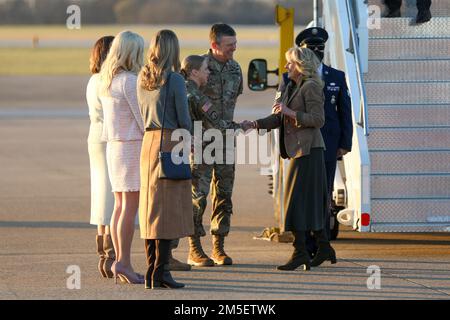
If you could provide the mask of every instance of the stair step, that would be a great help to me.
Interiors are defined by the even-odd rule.
[[[424,105],[421,104],[417,105],[369,105],[369,128],[384,127],[427,127],[450,126],[450,104],[446,105],[434,104],[436,105]]]
[[[409,200],[394,199],[390,200],[373,200],[371,204],[372,218],[372,223],[414,223],[420,222],[424,223],[429,222],[450,221],[450,199],[440,200],[432,200],[428,199],[418,200]]]
[[[418,174],[422,173],[429,174],[450,174],[450,150],[446,151],[426,151],[422,152],[406,151],[402,152],[396,151],[371,151],[370,154],[371,174]]]
[[[433,198],[438,199],[443,198],[450,199],[450,175],[371,175],[371,199],[416,199]]]
[[[371,232],[375,232],[382,233],[380,232],[389,233],[429,233],[446,232],[450,232],[450,222],[444,223],[405,223],[399,222],[401,223],[374,223],[370,225]]]
[[[447,0],[432,0],[431,10],[433,17],[442,16],[450,16],[450,2]],[[417,14],[416,0],[403,0],[403,4],[401,8],[402,16],[409,17],[415,17]],[[382,12],[384,12],[384,0],[369,0],[369,5],[378,5],[381,9]]]
[[[367,98],[368,104],[450,104],[450,82],[438,82],[434,83],[426,82],[405,83],[399,82],[386,82],[382,83],[367,83],[366,86]]]
[[[430,22],[417,25],[415,23],[415,18],[381,18],[380,23],[380,28],[376,28],[369,29],[369,35],[370,39],[381,38],[436,38],[440,37],[445,38],[449,36],[450,21],[450,17],[435,17]]]
[[[371,82],[398,81],[450,81],[450,59],[444,60],[396,60],[392,61],[382,60],[373,60],[369,61],[369,65],[368,73],[364,75],[366,83]]]
[[[379,128],[371,128],[368,140],[369,150],[380,151],[407,150],[411,151],[418,150],[434,150],[436,151],[441,150],[450,151],[450,130],[449,126],[444,128],[389,128],[385,129]]]
[[[410,60],[431,59],[450,59],[450,37],[444,38],[423,39],[417,38],[389,39],[371,39],[369,42],[369,60],[391,60],[406,59]]]

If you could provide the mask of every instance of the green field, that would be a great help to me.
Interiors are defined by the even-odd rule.
[[[0,75],[80,75],[89,73],[89,61],[90,49],[84,48],[39,48],[35,49],[29,48],[0,48]],[[270,67],[275,67],[277,60],[277,50],[273,48],[241,48],[236,51],[235,58],[241,65],[245,74],[247,67],[250,60],[254,58],[267,58]],[[206,52],[203,47],[198,49],[182,49],[181,54],[181,58],[191,54],[200,54]]]
[[[106,26],[84,26],[79,30],[70,30],[62,26],[0,26],[0,40],[3,44],[0,48],[0,75],[80,75],[89,73],[89,59],[90,49],[85,47],[64,47],[63,43],[60,48],[58,41],[79,41],[92,44],[100,37],[104,35],[114,35],[123,30],[131,30],[142,35],[147,43],[157,30],[168,28],[174,30],[182,41],[208,40],[209,26],[187,26],[183,25],[165,26],[137,26],[110,25]],[[241,65],[245,74],[249,60],[256,58],[267,58],[270,68],[275,68],[278,60],[278,50],[272,46],[262,47],[239,45],[239,41],[255,40],[260,42],[269,41],[273,44],[278,38],[278,28],[274,26],[235,26],[238,36],[238,49],[234,57]],[[193,47],[185,48],[181,47],[181,58],[191,54],[200,54],[206,52],[207,47]],[[46,40],[55,42],[54,47],[45,47],[31,48],[32,38],[36,36],[41,40]],[[30,47],[14,47],[14,41],[29,42]]]
[[[98,38],[104,35],[114,35],[123,30],[131,30],[143,36],[147,43],[155,32],[161,29],[166,28],[174,30],[181,41],[208,40],[209,26],[141,26],[119,26],[84,26],[79,30],[69,30],[63,26],[0,26],[0,43],[5,43],[0,48],[0,75],[72,75],[89,73],[89,60],[90,48],[82,47],[68,48],[67,41],[80,41],[93,44]],[[275,68],[278,60],[278,51],[273,45],[266,48],[239,46],[239,41],[253,40],[260,41],[272,41],[272,43],[278,39],[278,30],[276,26],[249,27],[245,26],[237,26],[236,30],[238,34],[238,47],[235,58],[241,65],[245,74],[249,60],[256,58],[266,58],[269,62],[269,67]],[[54,47],[49,48],[45,47],[31,48],[31,39],[35,36],[39,37],[40,41],[46,40],[54,42]],[[206,47],[190,48],[181,48],[181,58],[191,54],[200,54],[206,52]],[[30,48],[14,47],[14,41],[29,42]],[[67,43],[64,48],[64,44],[59,45],[58,41],[63,40]]]

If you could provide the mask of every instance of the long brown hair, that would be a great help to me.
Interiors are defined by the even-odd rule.
[[[101,67],[106,58],[114,38],[113,36],[105,36],[97,40],[91,52],[90,59],[90,72],[93,74],[99,73],[101,69]]]
[[[141,87],[150,91],[158,89],[164,84],[168,74],[171,71],[179,72],[180,68],[180,51],[178,39],[175,33],[170,30],[161,30],[152,38],[146,64],[142,69],[141,74]]]

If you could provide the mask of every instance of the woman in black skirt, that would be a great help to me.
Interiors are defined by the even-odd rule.
[[[293,244],[295,249],[289,261],[284,265],[276,268],[280,270],[293,270],[303,265],[305,270],[309,270],[311,266],[317,266],[327,260],[336,263],[335,251],[331,246],[324,230],[327,205],[327,184],[324,160],[324,151],[325,145],[320,130],[324,123],[324,105],[323,82],[316,73],[320,63],[313,51],[306,48],[290,48],[286,54],[287,63],[286,67],[290,81],[281,95],[280,103],[275,104],[272,115],[252,122],[247,122],[247,128],[268,129],[281,128],[280,137],[280,152],[282,157],[291,159],[287,171],[284,202],[286,210],[285,230],[293,232],[295,239]],[[305,233],[313,231],[319,247],[317,254],[314,259],[310,262],[305,243]]]

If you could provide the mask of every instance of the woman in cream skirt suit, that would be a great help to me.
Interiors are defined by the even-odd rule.
[[[135,273],[131,264],[131,246],[135,225],[135,220],[139,202],[140,177],[139,168],[140,151],[144,129],[137,101],[136,88],[137,75],[143,63],[143,52],[144,42],[141,36],[129,31],[125,31],[118,34],[112,43],[110,51],[102,67],[101,73],[101,84],[100,97],[104,112],[104,122],[102,138],[107,142],[107,158],[108,170],[115,199],[115,204],[111,224],[111,232],[117,255],[116,263],[112,267],[115,278],[130,283],[143,283],[143,277]]]
[[[109,226],[114,206],[114,198],[111,192],[111,186],[108,174],[106,156],[106,143],[101,140],[103,125],[103,109],[98,94],[100,81],[99,73],[114,38],[113,36],[106,36],[97,40],[91,53],[90,62],[90,68],[92,75],[88,83],[86,91],[86,97],[89,110],[90,126],[88,140],[88,148],[90,164],[91,192],[91,210],[90,223],[97,226],[97,234],[96,238],[97,250],[99,257],[98,269],[103,277],[113,278],[111,267],[115,259],[115,253],[110,233]]]

